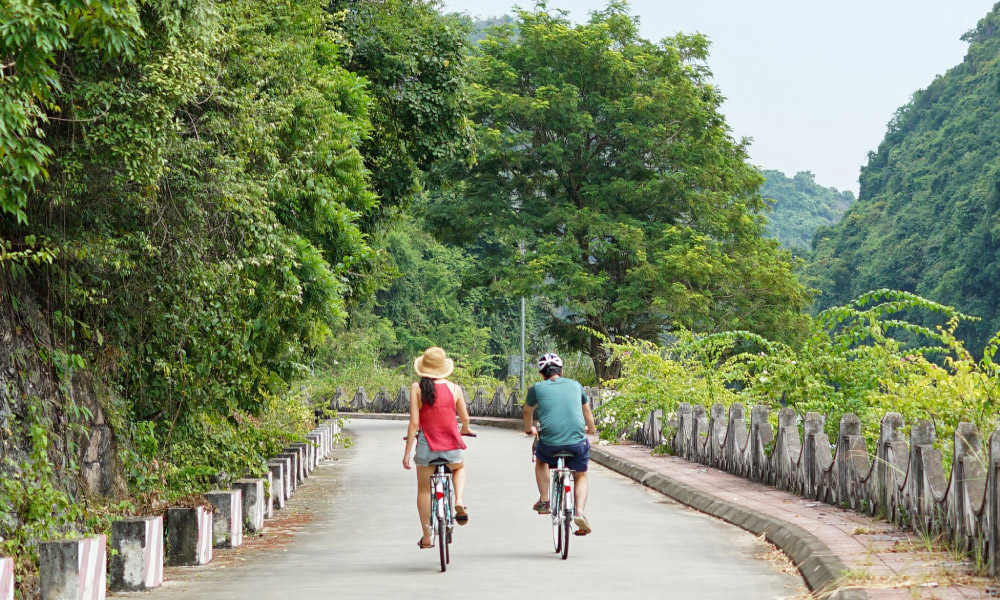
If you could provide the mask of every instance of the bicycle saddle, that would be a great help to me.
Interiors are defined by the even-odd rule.
[[[430,460],[429,465],[432,466],[445,465],[450,464],[448,460],[440,458]]]
[[[559,457],[568,458],[573,457],[576,455],[572,452],[566,451],[558,451],[554,453],[551,455],[558,458]]]

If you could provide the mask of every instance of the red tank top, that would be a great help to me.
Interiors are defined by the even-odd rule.
[[[466,445],[462,441],[456,420],[456,405],[454,396],[446,383],[435,383],[435,400],[432,406],[422,400],[419,413],[420,427],[431,451],[441,452],[459,449],[466,449]]]

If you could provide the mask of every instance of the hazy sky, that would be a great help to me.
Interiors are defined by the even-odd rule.
[[[968,45],[959,38],[991,10],[995,0],[840,0],[832,3],[806,0],[632,0],[633,13],[640,17],[643,36],[656,41],[680,31],[704,33],[712,42],[709,64],[717,85],[728,99],[722,108],[735,135],[754,138],[749,150],[753,162],[763,168],[777,169],[790,174],[810,169],[820,184],[858,192],[858,171],[884,136],[886,125],[896,109],[907,102],[913,93],[962,60]],[[530,8],[534,1],[482,0],[444,0],[446,10],[490,17],[510,12],[515,3]],[[590,12],[607,4],[599,0],[549,0],[549,8],[568,9],[575,21],[586,21]]]

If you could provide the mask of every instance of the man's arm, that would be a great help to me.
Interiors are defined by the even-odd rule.
[[[527,404],[525,404],[522,411],[522,415],[525,435],[537,435],[537,430],[533,425],[533,419],[534,407]]]
[[[593,414],[591,409],[589,403],[584,403],[582,407],[586,425],[586,433],[591,434],[596,434],[597,432],[596,426]]]
[[[525,435],[537,435],[537,430],[533,425],[533,417],[534,409],[537,403],[534,385],[528,389],[526,396],[525,403],[522,411],[522,415]]]

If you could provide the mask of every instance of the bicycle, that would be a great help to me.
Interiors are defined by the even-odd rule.
[[[563,560],[568,559],[570,534],[574,516],[575,492],[575,481],[573,472],[565,467],[565,459],[574,456],[569,452],[557,452],[553,455],[557,461],[557,466],[550,470],[550,506],[553,528],[553,541],[555,548],[555,552],[560,553]]]
[[[550,511],[553,529],[553,543],[556,553],[560,553],[561,559],[567,560],[569,552],[569,542],[575,507],[575,478],[572,470],[568,469],[565,464],[566,459],[574,456],[572,452],[560,451],[553,454],[557,462],[556,466],[550,469],[549,494],[550,502]],[[532,456],[535,461],[535,449],[540,440],[536,434],[532,449]]]
[[[431,506],[429,527],[431,532],[432,544],[438,544],[441,570],[446,573],[447,566],[450,562],[450,545],[455,524],[455,494],[451,472],[446,459],[434,459],[428,464],[435,467],[435,471],[431,476]],[[461,434],[465,437],[476,437],[476,434]]]

